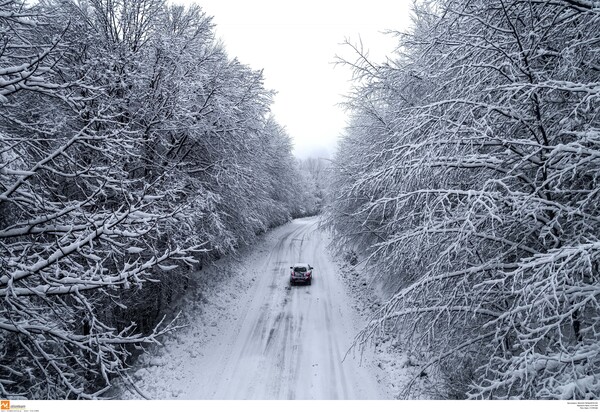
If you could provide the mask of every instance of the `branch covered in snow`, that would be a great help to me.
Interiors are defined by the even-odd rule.
[[[413,31],[401,35],[397,55],[374,71],[371,63],[360,72],[353,97],[347,102],[353,116],[336,158],[329,224],[338,234],[338,247],[360,249],[390,293],[388,301],[357,339],[363,343],[380,331],[394,329],[399,340],[423,357],[424,371],[445,384],[447,397],[594,399],[600,387],[600,354],[598,350],[600,309],[599,234],[600,126],[600,94],[599,83],[600,11],[594,2],[484,1],[442,0],[417,4]]]
[[[124,375],[133,348],[141,349],[178,326],[159,322],[189,285],[190,273],[204,263],[255,239],[258,234],[305,211],[293,194],[301,192],[300,173],[291,154],[290,136],[270,117],[271,92],[262,85],[262,74],[230,58],[214,38],[212,22],[199,7],[167,6],[162,0],[94,1],[47,0],[31,5],[9,0],[0,3],[0,275],[0,395],[4,398],[98,398],[110,388],[114,377]]]

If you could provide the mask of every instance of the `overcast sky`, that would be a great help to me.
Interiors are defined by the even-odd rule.
[[[387,30],[404,30],[408,25],[411,0],[297,0],[293,1],[271,0],[196,0],[198,4],[214,19],[217,35],[224,43],[229,54],[255,69],[264,69],[265,86],[278,92],[272,109],[278,122],[284,126],[294,141],[295,153],[298,157],[317,156],[329,157],[334,153],[336,141],[346,124],[346,115],[338,105],[350,88],[350,69],[332,65],[336,55],[352,57],[351,49],[341,45],[346,37],[356,44],[360,37],[372,60],[379,62],[392,52],[396,44],[394,37],[381,33]],[[176,3],[191,3],[193,0],[175,0]]]

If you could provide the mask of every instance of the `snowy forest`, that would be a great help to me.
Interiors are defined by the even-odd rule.
[[[188,287],[187,272],[253,241],[259,234],[294,217],[315,214],[319,202],[313,180],[292,155],[291,139],[270,114],[273,92],[264,88],[262,74],[229,57],[215,37],[211,19],[198,7],[167,6],[162,0],[44,0],[30,4],[14,0],[1,0],[0,11],[0,398],[19,397],[48,399],[101,397],[114,377],[123,376],[129,354],[138,345],[151,342],[178,326],[160,322],[172,299]]]
[[[402,351],[419,360],[419,368],[402,391],[403,398],[411,398],[420,379],[426,377],[441,399],[599,399],[600,375],[600,3],[596,0],[422,0],[414,3],[410,29],[389,33],[398,43],[382,64],[369,59],[368,46],[347,41],[355,57],[336,62],[353,70],[352,93],[341,101],[350,117],[333,160],[294,158],[292,139],[270,112],[275,92],[264,87],[262,73],[231,57],[216,36],[213,21],[199,6],[176,6],[162,0],[0,0],[0,399],[93,399],[105,397],[117,382],[132,382],[129,373],[133,355],[184,327],[176,316],[168,316],[171,303],[195,285],[190,274],[254,242],[263,234],[296,218],[321,214],[319,227],[333,237],[332,250],[365,266],[371,283],[379,285],[386,299],[355,338],[355,346],[367,351],[376,337],[391,333]],[[316,268],[315,289],[324,280]]]
[[[346,103],[352,120],[343,138],[334,163],[334,178],[328,208],[328,224],[337,234],[339,250],[356,250],[384,286],[389,298],[357,339],[363,344],[384,331],[393,330],[405,350],[419,356],[424,362],[412,382],[425,375],[439,383],[440,397],[486,399],[597,399],[600,391],[600,2],[592,0],[437,0],[419,2],[414,11],[411,30],[395,33],[399,45],[384,64],[373,63],[359,44],[354,46],[356,58],[340,62],[354,68],[354,92]],[[412,383],[403,390],[410,398]]]

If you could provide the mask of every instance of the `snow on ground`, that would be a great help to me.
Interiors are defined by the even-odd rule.
[[[154,399],[177,399],[181,394],[181,384],[184,377],[182,372],[190,360],[205,356],[205,348],[224,328],[229,322],[237,320],[238,301],[251,289],[257,275],[253,269],[261,259],[268,255],[269,250],[265,248],[276,240],[276,235],[273,231],[263,236],[259,247],[245,247],[239,250],[236,256],[227,256],[203,268],[192,276],[195,286],[190,287],[191,291],[177,302],[172,313],[182,312],[180,316],[186,326],[165,338],[161,342],[162,346],[154,346],[137,359],[132,376],[137,387],[145,396]],[[140,397],[132,392],[124,392],[118,397],[136,399]]]
[[[370,345],[364,348],[365,351],[373,352],[373,361],[381,371],[380,375],[380,382],[395,399],[405,399],[404,393],[405,389],[415,375],[419,373],[423,361],[403,350],[400,344],[388,330],[380,335],[374,337]],[[363,325],[373,318],[375,311],[379,309],[384,302],[382,291],[372,283],[373,276],[365,276],[367,269],[365,263],[351,264],[350,259],[338,255],[335,260],[347,290],[353,301],[352,307],[360,314]],[[432,385],[427,376],[417,378],[412,384],[409,399],[431,399],[431,389]]]
[[[246,248],[235,256],[225,257],[195,274],[195,281],[201,286],[178,303],[189,326],[164,339],[163,345],[154,347],[138,359],[132,376],[139,389],[150,399],[391,399],[397,392],[396,387],[404,371],[397,368],[399,360],[398,353],[380,349],[390,341],[376,343],[376,352],[367,349],[362,355],[347,353],[356,334],[365,323],[364,304],[358,304],[360,298],[371,299],[367,293],[355,293],[354,308],[350,294],[353,282],[343,282],[347,275],[331,257],[327,249],[330,239],[319,229],[317,217],[297,220],[269,232],[255,246]],[[289,266],[296,261],[306,261],[316,268],[312,286],[289,286]],[[138,398],[138,394],[126,392],[120,398]]]

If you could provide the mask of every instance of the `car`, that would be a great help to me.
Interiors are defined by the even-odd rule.
[[[313,267],[306,263],[297,263],[290,267],[291,271],[290,276],[290,284],[294,284],[300,282],[305,283],[311,286],[313,275]]]

